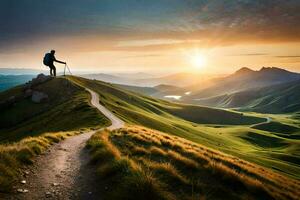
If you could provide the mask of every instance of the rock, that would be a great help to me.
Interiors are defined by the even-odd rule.
[[[29,171],[27,171],[23,172],[27,175],[29,174]]]
[[[7,101],[11,102],[15,102],[16,98],[15,96],[10,96],[12,97],[9,97]]]
[[[60,183],[54,183],[51,185],[56,186],[60,185],[58,184]]]
[[[44,93],[37,91],[33,91],[31,98],[32,101],[36,103],[40,103],[47,100],[48,99],[48,95]]]
[[[33,90],[32,89],[29,89],[25,90],[24,94],[24,98],[27,98],[32,96]]]
[[[24,87],[24,90],[31,89],[32,89],[32,87],[36,86],[42,83],[49,81],[49,80],[53,79],[53,77],[45,75],[41,73],[42,74],[40,74],[35,78],[34,78],[30,81],[27,82]]]
[[[17,192],[21,193],[25,193],[30,192],[26,189],[17,189]]]
[[[52,79],[53,79],[53,77],[45,75],[41,73],[42,74],[40,74],[35,78],[33,78],[31,82],[30,81],[31,87],[38,85],[42,83],[44,83]]]
[[[21,182],[22,184],[26,184],[26,180],[22,180]]]
[[[17,100],[18,99],[14,96],[10,96],[10,97],[0,102],[0,108],[10,107],[11,106],[15,104]]]
[[[47,198],[52,196],[51,192],[48,191],[45,193]]]

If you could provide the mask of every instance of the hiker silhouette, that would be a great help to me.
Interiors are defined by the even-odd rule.
[[[44,65],[48,66],[50,69],[50,75],[53,76],[53,75],[56,76],[56,67],[54,66],[54,62],[57,62],[62,64],[66,64],[66,62],[60,61],[56,59],[54,55],[55,55],[55,50],[51,50],[50,53],[46,53],[43,60]]]

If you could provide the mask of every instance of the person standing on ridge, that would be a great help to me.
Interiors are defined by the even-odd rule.
[[[44,65],[48,66],[50,69],[50,75],[53,76],[53,75],[56,76],[56,68],[53,63],[56,62],[63,64],[66,64],[66,62],[60,61],[55,58],[54,53],[55,55],[55,50],[51,50],[51,52],[50,53],[46,53],[43,60]]]

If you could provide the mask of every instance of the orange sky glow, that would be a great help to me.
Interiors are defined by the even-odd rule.
[[[280,2],[242,1],[238,3],[233,1],[196,1],[192,0],[184,1],[174,0],[171,6],[168,0],[138,3],[134,1],[130,3],[118,0],[85,3],[80,1],[73,4],[61,4],[62,9],[56,9],[52,13],[41,13],[40,10],[47,1],[33,4],[21,2],[25,5],[14,4],[9,1],[2,1],[1,20],[10,15],[9,20],[0,21],[4,31],[0,32],[0,67],[17,68],[45,68],[42,64],[43,55],[50,50],[55,49],[57,58],[67,62],[73,70],[97,72],[135,72],[194,72],[206,74],[230,73],[242,67],[248,67],[254,69],[259,69],[264,66],[271,67],[281,67],[288,70],[300,72],[300,38],[299,13],[300,3],[293,1]],[[57,64],[58,69],[63,68]],[[198,66],[195,66],[195,59]]]

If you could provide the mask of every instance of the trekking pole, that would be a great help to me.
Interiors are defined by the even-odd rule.
[[[70,74],[71,76],[72,74],[71,72],[70,69],[66,63],[66,66]]]
[[[65,77],[65,73],[66,67],[67,65],[65,63],[64,70],[64,75]]]

